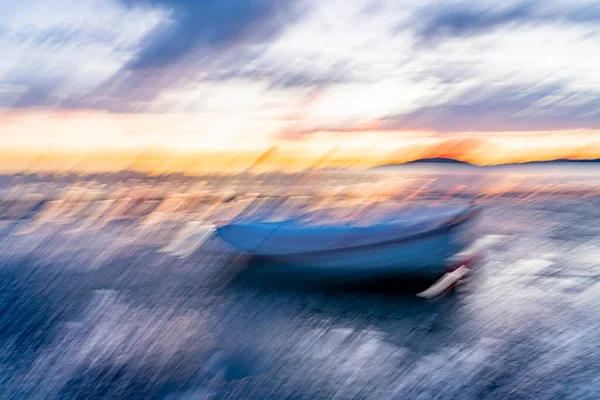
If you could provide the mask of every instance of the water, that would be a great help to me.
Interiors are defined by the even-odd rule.
[[[74,199],[60,212],[46,204],[35,212],[15,211],[0,223],[0,394],[6,399],[105,398],[178,399],[224,398],[239,399],[397,399],[476,399],[480,398],[595,399],[600,389],[598,370],[600,358],[600,199],[588,191],[556,190],[561,180],[536,177],[537,195],[530,196],[531,180],[506,196],[482,196],[486,211],[476,228],[479,248],[485,256],[469,282],[450,295],[434,301],[421,300],[404,288],[310,288],[248,276],[246,258],[233,254],[215,238],[205,238],[201,220],[226,213],[222,204],[212,200],[187,208],[173,199],[198,187],[191,184],[165,183],[169,197],[154,196],[160,204],[146,212],[133,208],[94,213],[101,204],[88,205],[90,190],[103,194],[94,201],[109,201],[103,193],[115,193],[115,184],[84,186],[88,194],[78,213],[72,213]],[[52,199],[65,199],[65,186],[54,183]],[[119,185],[141,193],[142,181]],[[388,189],[409,178],[389,178]],[[358,177],[344,188],[365,187]],[[522,180],[517,175],[502,177],[501,182]],[[28,184],[18,190],[36,191]],[[368,200],[344,197],[345,202]],[[211,196],[224,190],[210,190]],[[206,181],[204,190],[215,182]]]

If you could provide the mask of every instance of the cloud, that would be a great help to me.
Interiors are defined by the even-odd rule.
[[[61,108],[96,108],[122,112],[140,112],[164,89],[178,85],[182,80],[219,79],[224,67],[229,75],[244,73],[244,65],[256,57],[256,44],[268,39],[294,17],[294,2],[281,2],[274,0],[156,0],[109,0],[101,2],[83,2],[75,0],[24,0],[7,5],[0,16],[0,46],[3,50],[3,56],[0,60],[0,107],[24,107],[41,106]],[[224,51],[242,43],[246,46],[232,55]]]
[[[219,26],[225,39],[212,43],[203,35],[194,36],[193,42],[185,42],[185,49],[155,62],[153,57],[147,58],[143,54],[149,54],[150,50],[143,50],[137,58],[130,63],[131,70],[117,76],[96,93],[98,107],[108,107],[114,111],[136,112],[161,109],[165,113],[164,103],[159,107],[152,102],[161,101],[162,93],[196,86],[201,92],[203,82],[216,84],[221,83],[226,87],[241,80],[267,83],[269,90],[285,92],[292,90],[315,89],[321,87],[334,89],[337,85],[361,82],[376,82],[382,78],[381,74],[392,70],[396,73],[401,73],[401,69],[393,67],[380,56],[397,54],[398,47],[390,45],[383,49],[383,43],[391,43],[386,33],[390,21],[381,21],[382,14],[375,15],[370,21],[361,21],[360,6],[335,1],[324,3],[308,0],[303,0],[274,7],[270,12],[255,15],[260,23],[251,19],[247,21],[250,38],[237,36],[237,31],[229,32],[227,26]],[[178,40],[177,31],[184,27],[177,20],[177,12],[170,9],[175,22],[165,37],[148,48],[157,51],[171,40]],[[203,105],[198,101],[195,106],[185,107],[191,112]],[[382,62],[386,62],[384,71],[377,71]],[[201,33],[203,27],[191,27]],[[173,104],[173,108],[181,109],[181,104]],[[241,7],[251,7],[253,0]],[[158,35],[153,35],[146,40],[150,42]],[[194,7],[207,7],[202,3]],[[261,25],[260,30],[253,25]]]
[[[419,18],[422,22],[418,32],[421,37],[425,39],[436,39],[446,36],[463,36],[475,34],[492,29],[503,24],[512,22],[525,20],[531,18],[531,14],[532,2],[527,2],[505,9],[501,9],[474,7],[461,4],[449,7],[437,7],[433,11],[431,6],[422,10],[419,14]]]
[[[410,146],[407,148],[401,148],[397,150],[393,150],[388,156],[388,162],[390,163],[406,161],[406,159],[432,158],[450,158],[462,160],[469,160],[476,156],[481,151],[491,144],[487,138],[469,137],[457,137],[445,138],[437,137],[430,142]]]
[[[157,31],[147,39],[145,48],[139,53],[129,67],[134,70],[141,69],[163,67],[179,60],[191,53],[198,50],[216,51],[224,49],[240,41],[264,40],[272,36],[280,28],[288,22],[289,15],[283,13],[290,10],[292,2],[285,2],[274,0],[156,0],[151,4],[169,9],[172,13],[174,22],[163,27]],[[120,0],[129,7],[145,4],[146,0]]]
[[[18,86],[20,95],[0,90],[0,107],[16,106],[21,107],[42,105],[58,107],[65,102],[80,98],[95,90],[118,73],[137,52],[143,39],[168,18],[163,10],[139,6],[128,9],[115,1],[97,2],[81,2],[73,0],[54,1],[25,0],[18,5],[12,4],[0,15],[0,46],[2,53],[0,60],[0,81],[3,85]]]
[[[600,129],[600,100],[592,93],[574,93],[561,85],[539,85],[537,86],[511,86],[495,88],[489,86],[476,88],[446,103],[424,107],[410,113],[393,117],[382,125],[382,129],[429,129],[441,132],[496,131],[531,131],[565,129]]]
[[[448,38],[474,35],[489,32],[501,26],[513,23],[584,23],[598,24],[600,20],[600,7],[597,2],[583,1],[579,2],[527,0],[526,1],[500,2],[438,2],[427,5],[416,12],[408,24],[403,24],[402,28],[416,29],[417,35],[422,40],[429,42]]]
[[[203,127],[242,135],[246,132],[281,132],[282,137],[299,138],[324,129],[341,131],[411,129],[449,131],[597,127],[600,91],[599,38],[600,7],[591,2],[517,0],[476,2],[430,0],[423,2],[398,2],[394,0],[291,0],[107,0],[100,2],[84,2],[77,0],[23,0],[9,4],[0,16],[0,107],[91,108],[121,113],[192,114],[204,118]],[[420,45],[434,40],[435,46]]]

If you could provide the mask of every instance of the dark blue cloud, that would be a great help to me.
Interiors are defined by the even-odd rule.
[[[443,7],[437,8],[429,7],[420,11],[420,18],[423,22],[420,27],[419,34],[422,38],[429,39],[433,39],[446,36],[466,36],[489,30],[501,25],[512,22],[525,20],[531,17],[532,13],[532,3],[527,2],[507,9],[499,10],[475,8],[465,5],[458,5],[451,7]]]
[[[195,50],[222,50],[241,40],[265,40],[274,34],[292,18],[294,1],[264,0],[120,0],[128,6],[148,4],[167,8],[173,12],[174,24],[161,30],[149,38],[144,48],[130,66],[134,70],[147,68],[162,67],[181,59]]]
[[[56,105],[56,101],[54,98],[54,93],[57,88],[47,85],[31,86],[22,94],[4,106],[8,106],[18,108],[34,107]]]
[[[549,96],[555,95],[567,100],[569,96],[560,85],[534,87],[504,87],[499,92],[483,86],[476,89],[479,93],[489,93],[475,101],[466,101],[474,93],[468,93],[463,97],[445,104],[421,108],[410,114],[391,117],[381,128],[386,129],[428,129],[443,132],[486,131],[499,131],[524,130],[528,131],[564,129],[600,129],[600,100],[573,105],[563,101],[552,104],[543,105],[539,101]]]
[[[514,23],[558,22],[577,23],[600,23],[600,4],[584,4],[576,2],[566,2],[560,7],[549,7],[548,3],[538,0],[527,0],[507,5],[499,6],[491,6],[483,2],[474,3],[464,2],[459,2],[449,5],[431,5],[421,8],[410,22],[409,28],[415,29],[421,39],[428,42],[450,37],[469,36],[487,32],[507,24]]]
[[[126,7],[143,7],[168,9],[171,22],[161,25],[140,44],[141,49],[125,67],[87,92],[83,90],[76,93],[58,95],[63,84],[68,83],[68,75],[48,76],[26,68],[13,72],[7,83],[23,86],[27,89],[23,93],[0,96],[0,107],[39,107],[97,108],[117,112],[141,112],[163,89],[176,85],[182,81],[223,80],[242,75],[263,78],[271,74],[264,69],[253,71],[246,67],[260,55],[261,47],[287,24],[292,22],[302,10],[297,0],[284,1],[274,0],[119,0]],[[93,30],[82,32],[66,25],[32,33],[25,29],[13,33],[13,40],[46,48],[50,47],[59,49],[68,45],[77,46],[79,42],[92,43],[102,43],[110,40],[103,31],[97,32]],[[224,51],[238,45],[234,51]],[[0,24],[0,36],[3,28]]]

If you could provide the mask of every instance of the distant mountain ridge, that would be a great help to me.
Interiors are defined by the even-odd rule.
[[[433,164],[456,165],[468,166],[478,168],[486,167],[509,166],[543,165],[562,164],[587,164],[600,163],[600,158],[590,159],[558,159],[542,161],[531,161],[519,163],[509,163],[486,166],[482,166],[451,158],[424,158],[402,163],[396,163],[384,164],[371,168],[375,169],[391,168],[401,166],[424,164]]]
[[[373,169],[390,168],[400,166],[412,165],[417,164],[440,164],[461,165],[477,167],[477,165],[473,164],[463,161],[450,158],[422,158],[424,159],[419,159],[407,162],[401,163],[396,163],[384,164],[377,166],[373,167]]]

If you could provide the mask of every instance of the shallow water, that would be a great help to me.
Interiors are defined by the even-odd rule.
[[[140,217],[90,219],[91,211],[67,218],[63,212],[41,220],[34,217],[6,218],[0,224],[0,392],[3,398],[27,399],[82,398],[198,399],[202,398],[271,399],[397,399],[476,399],[480,398],[595,399],[600,389],[600,240],[600,197],[557,196],[487,199],[484,212],[477,226],[477,246],[484,255],[470,281],[445,297],[432,301],[421,300],[405,287],[336,288],[310,287],[248,274],[248,260],[232,253],[215,238],[205,239],[201,224],[195,224],[188,218],[173,218],[157,209]]]

